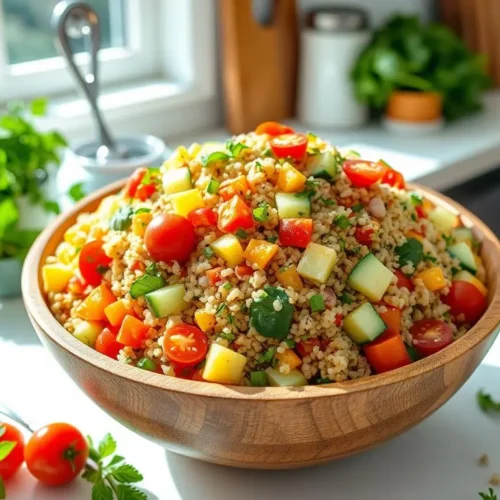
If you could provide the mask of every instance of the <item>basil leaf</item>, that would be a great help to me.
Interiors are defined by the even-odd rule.
[[[414,238],[408,238],[406,242],[400,246],[396,247],[395,252],[398,256],[399,262],[401,267],[411,263],[416,270],[417,265],[422,261],[423,257],[423,247],[421,242]]]
[[[229,160],[230,156],[225,153],[221,152],[213,152],[203,158],[202,163],[203,167],[208,167],[213,163],[221,161],[225,161]]]
[[[294,308],[290,302],[288,296],[283,290],[268,285],[264,287],[265,294],[253,300],[250,309],[250,318],[251,324],[257,331],[257,332],[265,337],[270,337],[282,340],[286,338],[290,330],[293,318]],[[279,310],[276,310],[274,306],[276,300],[279,305]]]
[[[132,283],[129,293],[134,299],[159,289],[165,286],[165,280],[160,276],[154,276],[147,274],[145,274]]]
[[[117,231],[123,231],[127,230],[130,226],[132,222],[132,216],[134,211],[130,205],[125,207],[121,207],[113,216],[110,221],[109,225],[110,229]]]

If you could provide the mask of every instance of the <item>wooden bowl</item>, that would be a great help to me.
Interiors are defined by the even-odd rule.
[[[47,307],[42,290],[40,269],[47,256],[53,254],[66,229],[74,223],[78,213],[96,209],[101,198],[117,191],[124,183],[115,183],[89,196],[46,228],[34,244],[25,262],[22,280],[22,290],[27,311],[37,333],[43,343],[80,387],[103,409],[123,424],[140,434],[178,453],[219,464],[253,468],[289,468],[313,465],[344,457],[370,448],[411,428],[435,411],[461,387],[481,361],[492,344],[499,330],[500,306],[500,244],[492,232],[470,212],[443,196],[425,188],[417,187],[433,202],[461,214],[464,225],[473,227],[478,238],[483,241],[482,254],[488,274],[489,308],[480,321],[464,336],[447,348],[432,356],[388,373],[349,382],[297,388],[257,388],[221,385],[184,380],[152,373],[111,360],[78,341],[59,324]]]

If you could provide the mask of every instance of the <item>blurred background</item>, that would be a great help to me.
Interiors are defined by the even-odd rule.
[[[140,144],[150,151],[130,147],[129,156],[100,156],[99,147],[103,144],[90,106],[70,72],[57,42],[57,27],[52,19],[57,0],[0,0],[0,252],[0,295],[17,293],[21,263],[35,237],[53,216],[98,187],[127,175],[138,165],[158,163],[177,145],[216,140],[254,129],[261,121],[272,120],[287,122],[298,131],[311,131],[338,145],[357,150],[364,159],[382,159],[402,172],[407,180],[419,182],[446,192],[472,210],[500,235],[500,222],[495,214],[500,196],[498,168],[500,162],[500,2],[496,0],[299,0],[90,0],[86,3],[99,17],[88,23],[77,11],[66,29],[76,66],[86,77],[111,134],[118,144]],[[91,32],[100,29],[99,74],[90,72]],[[153,141],[144,134],[159,137],[166,145]]]

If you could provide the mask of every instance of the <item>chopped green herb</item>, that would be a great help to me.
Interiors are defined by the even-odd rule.
[[[339,300],[344,304],[352,304],[354,301],[354,299],[349,295],[345,293],[343,293],[343,294],[339,296]]]
[[[284,343],[286,344],[288,348],[293,349],[296,345],[295,341],[292,339],[285,339]]]
[[[212,178],[211,178],[207,186],[207,191],[208,193],[213,195],[217,194],[218,191],[221,183]]]
[[[411,262],[415,270],[423,258],[423,247],[421,242],[414,238],[408,238],[406,242],[400,246],[396,247],[395,252],[398,256],[399,262],[402,267]]]
[[[320,197],[319,200],[321,202],[327,206],[332,206],[336,204],[337,203],[333,200],[322,197]]]
[[[316,194],[316,190],[308,187],[306,187],[306,189],[300,192],[294,194],[294,197],[299,198],[311,198]]]
[[[143,369],[147,371],[155,371],[157,366],[155,362],[148,358],[142,358],[137,362],[136,367],[142,369]]]
[[[290,266],[284,266],[279,269],[279,273],[283,273],[287,271],[288,270]]]
[[[444,234],[442,234],[442,238],[446,243],[447,246],[449,246],[453,244],[454,243],[454,239],[453,236],[449,236]]]
[[[351,224],[347,216],[343,214],[339,214],[335,219],[335,223],[340,229],[344,229],[344,230],[350,227],[352,225]]]
[[[414,192],[410,194],[410,199],[411,203],[415,206],[421,206],[423,203],[423,199],[421,194]]]
[[[236,236],[240,239],[246,239],[248,236],[248,234],[244,229],[240,228],[235,232]]]
[[[135,299],[148,293],[152,292],[161,288],[165,286],[165,280],[160,276],[153,276],[148,274],[147,273],[133,282],[129,292],[131,297]]]
[[[262,152],[262,156],[266,157],[270,157],[273,156],[273,153],[271,149],[269,148],[268,148]]]
[[[230,140],[226,142],[226,147],[230,153],[233,157],[237,158],[244,149],[250,149],[245,145],[241,143],[234,143],[234,142]]]
[[[231,316],[233,315],[229,313],[228,316],[228,322],[231,324],[233,324],[234,320],[233,316]]]
[[[340,239],[339,241],[339,245],[342,251],[345,251],[345,247],[346,243],[344,239]]]
[[[260,162],[256,161],[255,164],[256,170],[258,171],[262,171],[263,166],[262,165]]]
[[[316,294],[312,296],[311,296],[309,300],[310,305],[312,313],[316,312],[320,312],[325,310],[325,305],[323,297],[321,294]]]
[[[267,379],[265,371],[254,371],[250,373],[250,380],[251,386],[256,387],[265,387],[267,384]]]
[[[456,275],[456,274],[461,270],[455,267],[452,267],[451,270],[452,276]]]
[[[141,185],[156,184],[161,183],[161,178],[160,180],[159,175],[160,171],[158,167],[148,167],[148,168],[144,176],[141,180]]]
[[[225,153],[221,152],[214,152],[202,158],[202,163],[203,167],[208,167],[212,164],[218,162],[226,161],[229,160],[230,156]]]
[[[223,302],[223,304],[220,304],[216,310],[216,311],[215,315],[219,317],[226,308],[226,306]]]
[[[410,216],[413,221],[416,222],[418,219],[415,213],[413,211]]]
[[[363,204],[359,203],[355,203],[357,204],[352,205],[351,209],[353,212],[357,212],[361,211],[364,207]]]
[[[267,203],[263,203],[253,210],[253,218],[258,222],[259,222],[263,223],[267,221],[269,217],[269,213],[268,210],[269,206]]]
[[[480,408],[483,412],[488,412],[492,411],[493,412],[500,413],[500,402],[494,401],[491,395],[484,392],[481,390],[477,392],[477,401]]]
[[[203,253],[205,256],[205,257],[209,259],[213,257],[214,255],[214,253],[211,247],[208,246],[203,249]]]
[[[262,354],[257,358],[256,363],[259,365],[263,365],[270,364],[277,350],[277,348],[276,347],[272,347],[268,349]]]
[[[315,155],[319,155],[321,152],[321,150],[317,147],[314,147],[310,148],[310,154]]]
[[[355,246],[357,247],[353,247],[349,252],[349,253],[354,254],[358,254],[360,252],[361,248],[361,246]]]
[[[219,337],[226,340],[231,343],[232,342],[234,341],[236,337],[235,336],[232,332],[224,332],[224,331],[219,334]]]
[[[249,309],[248,308],[246,305],[247,304],[242,304],[240,308],[240,311],[244,313],[247,313]]]
[[[425,253],[427,254],[424,254],[423,259],[425,261],[429,261],[434,263],[437,262],[437,258],[433,256],[429,253]]]
[[[147,265],[146,271],[145,269],[146,274],[153,276],[157,275],[158,273],[156,263],[151,263],[148,267]]]
[[[137,214],[146,213],[150,213],[151,211],[151,209],[149,208],[143,207],[135,210],[134,214],[139,215]]]
[[[223,286],[224,289],[228,291],[229,290],[231,290],[233,286],[230,282],[226,282]]]
[[[134,212],[131,206],[126,206],[120,208],[114,215],[111,219],[109,225],[110,229],[117,231],[123,231],[127,230],[130,226],[132,222],[132,216]]]
[[[274,243],[278,240],[278,236],[268,236],[266,239],[267,241],[271,243]]]

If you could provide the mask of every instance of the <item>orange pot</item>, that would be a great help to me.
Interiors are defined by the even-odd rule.
[[[412,122],[428,122],[438,120],[442,115],[442,97],[440,94],[433,92],[396,91],[391,94],[386,110],[386,114],[390,119]]]

